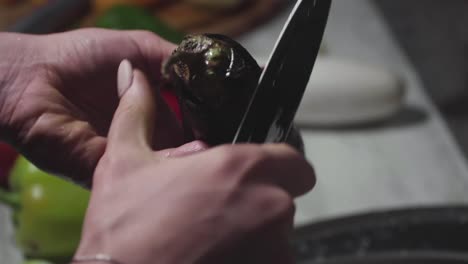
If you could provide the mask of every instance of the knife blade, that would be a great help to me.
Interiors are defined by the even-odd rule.
[[[298,0],[287,21],[264,70],[247,109],[240,124],[232,144],[246,142],[254,143],[275,142],[284,142],[288,137],[296,113],[313,69],[314,64],[319,52],[331,5],[331,0]]]

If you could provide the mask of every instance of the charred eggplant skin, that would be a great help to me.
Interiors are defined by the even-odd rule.
[[[262,70],[256,61],[245,48],[235,41],[225,36],[217,34],[199,34],[195,35],[187,35],[162,67],[162,75],[164,79],[176,92],[183,115],[183,122],[187,132],[187,139],[195,139],[202,140],[211,145],[218,145],[232,142],[238,127],[252,97],[259,80]],[[296,148],[302,150],[302,140],[296,130],[291,133]]]
[[[170,82],[177,92],[184,119],[185,125],[191,128],[194,138],[202,140],[209,144],[216,145],[229,142],[232,140],[260,76],[261,69],[253,57],[238,43],[222,35],[208,34],[201,35],[189,35],[181,43],[163,67],[163,77]]]

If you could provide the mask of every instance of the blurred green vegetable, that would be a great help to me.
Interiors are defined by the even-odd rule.
[[[24,264],[54,264],[52,263],[47,261],[41,260],[27,260],[22,263]]]
[[[90,195],[88,191],[78,186],[54,176],[48,174],[40,170],[26,159],[20,156],[14,165],[10,178],[11,193],[0,189],[0,201],[11,205],[13,209],[13,214],[16,230],[16,240],[24,255],[30,258],[37,258],[52,261],[66,261],[72,257],[80,240],[82,226]]]
[[[165,39],[174,43],[180,43],[185,35],[173,29],[168,26],[145,9],[141,7],[129,5],[116,5],[105,12],[97,19],[96,24],[97,27],[112,29],[127,30],[146,30],[154,32]]]

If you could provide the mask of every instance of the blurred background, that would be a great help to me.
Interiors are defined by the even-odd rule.
[[[463,0],[442,1],[438,0],[334,0],[320,55],[296,118],[296,124],[303,135],[307,157],[315,166],[319,178],[315,190],[297,201],[296,231],[293,242],[300,261],[321,260],[338,256],[352,256],[386,252],[436,251],[468,253],[468,213],[465,207],[468,203],[468,36],[468,2]],[[116,29],[146,29],[176,43],[186,34],[207,32],[225,34],[239,41],[261,64],[265,64],[295,2],[291,0],[80,0],[0,0],[0,30],[37,34],[43,34],[85,27],[98,27]],[[24,257],[46,259],[55,263],[67,261],[76,246],[88,197],[87,192],[66,182],[59,182],[39,170],[3,143],[0,147],[0,174],[4,188],[0,197],[6,206],[0,206],[0,264],[20,264]],[[63,203],[47,203],[40,197],[25,204],[25,199],[35,188],[51,190],[50,195]],[[75,191],[82,199],[72,207],[58,190]],[[32,210],[35,206],[44,206],[42,212],[55,212],[43,216]],[[47,219],[54,224],[35,220]]]
[[[464,26],[468,19],[465,14],[468,9],[468,2],[461,0],[457,0],[446,3],[442,1],[410,1],[404,4],[399,1],[392,1],[378,0],[374,3],[388,24],[395,38],[417,71],[425,87],[425,90],[443,115],[466,156],[468,148],[467,118],[468,88],[468,69],[467,65],[468,51],[468,29]]]

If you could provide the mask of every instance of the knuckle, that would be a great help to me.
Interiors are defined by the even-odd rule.
[[[270,166],[272,161],[273,161],[273,156],[268,151],[263,148],[259,146],[250,146],[250,147],[249,151],[244,155],[246,156],[248,161],[246,164],[245,170],[250,172],[250,175],[254,175],[259,173],[264,170]]]
[[[284,164],[286,168],[294,168],[296,172],[296,178],[300,178],[302,181],[305,189],[309,190],[315,186],[316,181],[314,168],[304,156],[293,147],[285,143],[269,145],[268,148],[275,149],[275,152],[280,153],[279,155],[274,155],[275,163],[280,163]]]
[[[93,133],[93,129],[91,125],[87,122],[79,121],[73,123],[72,126],[70,130],[72,134],[71,136],[72,138],[88,136]]]
[[[293,213],[295,210],[295,206],[293,198],[284,190],[277,188],[272,189],[272,190],[264,192],[263,199],[259,200],[257,205],[257,209],[260,213],[261,211],[266,212],[274,218],[284,216]]]
[[[216,154],[217,164],[218,164],[223,168],[229,169],[230,168],[234,169],[237,167],[243,162],[243,158],[240,154],[234,147],[228,145],[224,145],[219,147]]]
[[[226,177],[233,178],[233,177],[241,181],[250,174],[251,171],[254,170],[257,163],[261,162],[263,155],[258,153],[262,151],[258,147],[250,146],[240,146],[225,145],[217,147],[214,157],[214,164],[213,168],[219,172],[216,174],[226,175]]]
[[[219,162],[224,163],[230,162],[233,151],[232,147],[228,145],[221,145],[223,146],[219,146],[216,150],[216,158],[217,158]]]
[[[251,171],[255,171],[263,167],[268,164],[271,159],[271,155],[264,149],[259,145],[249,144],[251,145],[247,145],[239,146],[236,150],[233,157],[236,161],[239,160],[243,161],[240,167],[241,170],[245,172]]]

